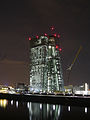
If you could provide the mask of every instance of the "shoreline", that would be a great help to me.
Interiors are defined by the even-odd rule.
[[[70,96],[56,95],[45,95],[31,94],[25,94],[27,95],[19,94],[11,94],[3,93],[5,94],[1,93],[0,94],[0,99],[15,100],[16,101],[29,102],[42,103],[55,104],[66,105],[77,106],[81,106],[90,107],[90,96]]]

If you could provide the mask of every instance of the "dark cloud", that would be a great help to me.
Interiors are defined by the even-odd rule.
[[[14,65],[12,64],[16,65],[20,64],[24,64],[24,61],[18,61],[6,59],[2,60],[0,60],[0,64],[9,64]]]
[[[0,63],[0,68],[3,68],[1,69],[0,70],[0,84],[9,85],[15,86],[17,84],[15,83],[22,82],[23,82],[27,84],[28,83],[30,82],[28,81],[27,80],[26,70],[24,64],[20,62],[14,61],[4,61]]]

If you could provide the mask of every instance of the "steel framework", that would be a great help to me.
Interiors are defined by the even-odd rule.
[[[61,61],[60,50],[58,44],[58,39],[56,37],[52,36],[47,37],[45,36],[40,36],[38,39],[34,38],[31,40],[30,41],[30,91],[37,92],[51,92],[60,91],[64,91],[64,85],[62,71],[61,65]]]

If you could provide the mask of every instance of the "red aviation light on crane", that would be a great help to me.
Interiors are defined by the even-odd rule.
[[[31,40],[31,37],[27,38],[30,40]]]
[[[56,46],[56,49],[59,48],[57,44]]]
[[[36,36],[37,40],[39,37],[37,34]]]

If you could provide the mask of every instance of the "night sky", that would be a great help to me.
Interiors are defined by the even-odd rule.
[[[55,31],[63,35],[63,37],[60,41],[62,49],[62,64],[64,81],[65,85],[68,84],[67,78],[68,76],[67,67],[71,64],[80,45],[84,46],[83,47],[72,69],[70,77],[70,84],[77,85],[78,85],[82,84],[86,82],[90,84],[90,41],[90,37],[89,33],[90,31],[89,27],[90,23],[89,4],[89,0],[8,0],[4,0],[1,2],[0,0],[0,84],[8,85],[12,85],[14,86],[19,82],[24,82],[25,84],[29,84],[28,73],[28,40],[26,39],[29,35],[31,36],[39,34],[48,33],[50,33],[50,26],[55,26]]]

